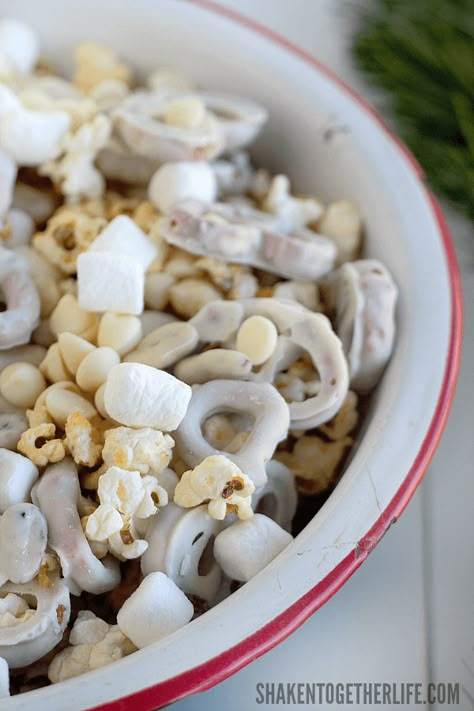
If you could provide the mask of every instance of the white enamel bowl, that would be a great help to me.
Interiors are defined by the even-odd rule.
[[[146,71],[162,64],[180,67],[206,87],[226,89],[257,99],[269,109],[270,121],[254,153],[262,164],[289,174],[297,190],[318,195],[324,200],[348,197],[361,207],[367,227],[366,254],[383,259],[393,273],[400,289],[397,342],[393,358],[377,390],[363,434],[343,478],[320,511],[298,537],[272,564],[228,599],[169,638],[88,675],[0,702],[0,709],[48,711],[152,709],[190,693],[212,686],[285,638],[341,586],[366,557],[393,521],[399,517],[426,469],[444,425],[454,387],[460,346],[461,316],[459,281],[453,250],[442,215],[425,186],[416,162],[364,102],[309,56],[264,29],[210,4],[188,0],[85,0],[74,4],[58,0],[0,0],[0,15],[14,15],[31,23],[41,32],[45,53],[59,67],[70,70],[72,45],[87,38],[111,44],[136,67]]]

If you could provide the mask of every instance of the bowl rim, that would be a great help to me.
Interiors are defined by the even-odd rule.
[[[459,365],[462,339],[462,301],[460,276],[454,248],[448,227],[440,206],[425,183],[423,170],[406,146],[392,131],[371,105],[333,72],[308,52],[256,21],[211,0],[183,0],[188,3],[226,18],[267,39],[303,61],[318,73],[323,74],[342,91],[347,94],[378,124],[405,161],[424,192],[427,204],[433,214],[444,255],[450,288],[451,311],[449,344],[441,390],[429,427],[416,457],[398,490],[371,528],[329,574],[294,603],[256,632],[220,654],[193,668],[159,683],[115,700],[92,707],[89,711],[116,711],[127,708],[144,711],[171,703],[190,694],[205,691],[235,673],[247,664],[271,649],[291,634],[341,587],[371,552],[388,529],[399,517],[408,503],[427,469],[443,431],[453,398]]]

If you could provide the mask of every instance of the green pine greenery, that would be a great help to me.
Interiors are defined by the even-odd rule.
[[[374,83],[387,91],[398,131],[422,166],[432,187],[464,211],[474,220],[474,5],[472,0],[374,0],[372,9],[363,12],[353,48],[358,65],[370,76]]]

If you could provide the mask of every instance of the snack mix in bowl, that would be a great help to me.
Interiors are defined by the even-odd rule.
[[[365,399],[377,384],[393,348],[397,289],[388,270],[379,260],[360,258],[362,226],[357,206],[343,199],[325,205],[313,196],[293,194],[288,176],[253,166],[247,149],[266,124],[267,110],[253,101],[226,93],[203,90],[175,70],[159,68],[139,87],[130,68],[109,48],[88,42],[76,47],[72,81],[56,75],[40,60],[37,34],[21,22],[0,20],[0,406],[0,687],[3,694],[14,693],[61,681],[112,662],[175,632],[257,574],[291,542],[300,525],[293,518],[331,492],[351,449]]]

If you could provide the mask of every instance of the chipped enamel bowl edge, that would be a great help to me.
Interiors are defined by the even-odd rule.
[[[111,665],[63,683],[1,701],[0,709],[50,711],[89,709],[108,711],[130,708],[145,711],[214,685],[281,641],[334,594],[363,561],[395,519],[399,517],[423,475],[439,440],[452,399],[459,359],[462,316],[459,277],[453,248],[441,211],[425,187],[419,166],[369,106],[310,56],[260,26],[203,0],[160,0],[159,4],[140,0],[85,0],[74,8],[74,23],[67,5],[57,0],[44,0],[36,6],[27,0],[16,0],[14,15],[31,22],[41,32],[47,53],[54,58],[83,38],[111,43],[136,66],[151,70],[151,59],[189,71],[207,88],[234,91],[262,102],[270,111],[270,124],[254,150],[264,166],[290,173],[296,188],[326,200],[345,197],[357,201],[367,222],[366,255],[382,258],[393,273],[402,293],[397,314],[398,334],[394,356],[378,388],[360,443],[339,485],[315,518],[288,548],[260,574],[224,602],[167,639]],[[12,12],[6,0],[0,0],[0,14]]]

